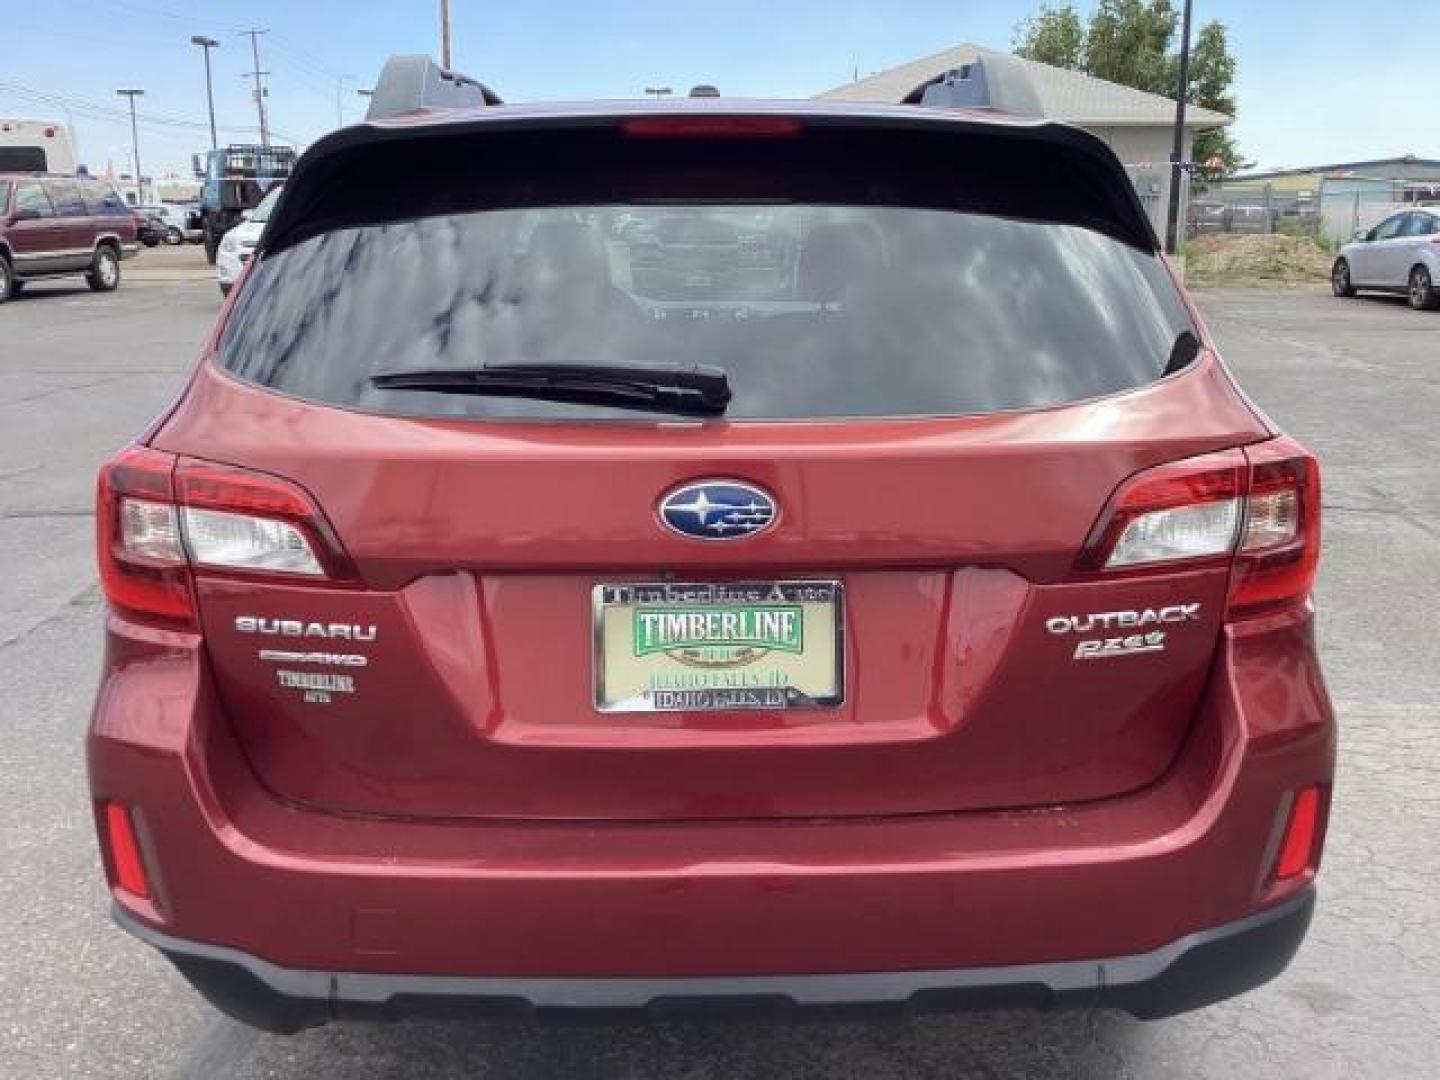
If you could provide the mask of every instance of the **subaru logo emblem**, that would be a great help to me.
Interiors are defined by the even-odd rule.
[[[768,529],[776,519],[777,505],[772,496],[756,486],[733,480],[708,480],[682,485],[665,495],[658,507],[659,519],[671,531],[690,538],[706,540],[734,540],[754,535]]]

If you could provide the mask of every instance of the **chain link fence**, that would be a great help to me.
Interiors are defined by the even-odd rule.
[[[1289,177],[1273,180],[1227,180],[1195,185],[1186,210],[1186,236],[1191,239],[1211,233],[1278,234],[1309,237],[1331,248],[1349,240],[1356,233],[1370,228],[1390,214],[1413,205],[1440,202],[1440,180],[1426,181],[1354,177]]]

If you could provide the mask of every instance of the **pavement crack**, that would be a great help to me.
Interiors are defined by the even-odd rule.
[[[44,508],[32,510],[18,510],[0,511],[0,520],[21,520],[63,518],[85,518],[94,516],[93,508],[85,507],[83,508]]]
[[[23,642],[36,633],[60,621],[77,608],[83,608],[99,596],[99,583],[92,583],[83,589],[67,598],[59,607],[17,632],[0,639],[0,652]]]
[[[93,388],[115,380],[116,376],[112,373],[109,377],[78,383],[70,384],[54,387],[28,395],[4,401],[3,405],[7,407],[36,401],[53,395]]]

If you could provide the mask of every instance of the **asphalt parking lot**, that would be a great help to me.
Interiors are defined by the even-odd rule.
[[[285,1040],[252,1032],[213,1015],[164,962],[111,926],[91,832],[80,743],[99,660],[101,606],[92,570],[91,505],[94,469],[174,395],[220,304],[205,272],[164,270],[195,261],[188,251],[143,255],[119,293],[95,296],[80,283],[40,284],[0,310],[0,690],[5,728],[0,755],[0,1078],[240,1078],[637,1077],[642,1078],[897,1077],[1419,1077],[1433,1075],[1440,1060],[1440,794],[1440,652],[1434,627],[1440,586],[1440,313],[1415,313],[1396,300],[1336,301],[1323,291],[1205,291],[1199,302],[1245,389],[1282,425],[1320,452],[1325,466],[1326,552],[1320,587],[1322,653],[1342,724],[1341,770],[1317,920],[1301,955],[1283,979],[1244,998],[1186,1017],[1146,1024],[1113,1014],[978,1014],[867,1024],[664,1024],[649,1028],[531,1027],[516,1023],[338,1025]]]

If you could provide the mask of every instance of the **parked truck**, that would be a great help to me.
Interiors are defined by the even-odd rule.
[[[203,183],[200,204],[201,226],[207,260],[213,265],[221,240],[226,232],[241,221],[245,212],[254,209],[272,187],[285,181],[293,169],[297,156],[292,147],[233,144],[194,157],[195,174]]]

